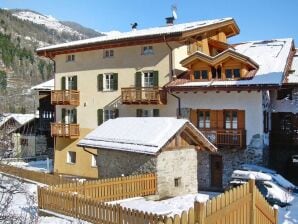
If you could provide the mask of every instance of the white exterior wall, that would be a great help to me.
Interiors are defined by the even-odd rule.
[[[181,108],[206,109],[215,110],[232,109],[245,110],[245,126],[247,133],[247,144],[249,144],[251,139],[253,135],[259,134],[263,135],[263,122],[262,99],[262,92],[252,91],[251,92],[243,91],[239,93],[235,91],[228,93],[226,91],[222,91],[218,93],[214,91],[210,91],[206,93],[201,92],[193,93],[177,93],[176,95],[181,98]],[[172,108],[177,107],[177,101],[171,100],[167,103],[171,103]]]

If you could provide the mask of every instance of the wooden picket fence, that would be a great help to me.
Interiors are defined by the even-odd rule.
[[[60,176],[46,173],[28,170],[21,168],[4,164],[0,164],[0,172],[2,172],[11,175],[36,182],[42,183],[48,185],[55,185],[60,184],[74,182],[70,179],[67,179]]]
[[[50,187],[53,190],[59,192],[77,192],[79,195],[95,199],[102,201],[109,201],[132,197],[141,196],[151,195],[156,193],[156,185],[157,181],[156,175],[152,173],[153,174],[146,174],[131,176],[114,178],[95,180],[91,181],[68,183],[62,184]]]
[[[257,189],[255,185],[255,181],[251,180],[250,182],[226,192],[204,203],[195,202],[194,207],[189,209],[189,211],[184,211],[181,216],[177,215],[173,217],[167,217],[155,214],[151,214],[125,208],[118,205],[113,205],[102,202],[95,199],[82,196],[76,193],[64,192],[55,191],[49,188],[38,188],[38,204],[39,208],[55,212],[74,217],[94,223],[109,224],[186,224],[248,224],[278,224],[278,215],[277,210],[272,208],[266,201]]]

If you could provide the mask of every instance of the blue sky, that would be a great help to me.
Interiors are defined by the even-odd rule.
[[[91,28],[101,31],[109,31],[113,30],[126,31],[130,31],[130,23],[135,22],[139,24],[138,28],[144,28],[165,25],[165,17],[171,16],[171,5],[174,4],[178,7],[178,18],[177,23],[181,23],[199,20],[211,19],[227,17],[233,17],[240,28],[240,33],[237,37],[233,37],[230,42],[238,42],[252,40],[258,40],[289,37],[293,37],[296,41],[298,46],[298,0],[211,0],[142,0],[128,0],[124,1],[120,0],[0,0],[0,8],[24,8],[37,11],[47,15],[51,15],[60,20],[74,21]]]

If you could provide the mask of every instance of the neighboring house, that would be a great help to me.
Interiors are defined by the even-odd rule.
[[[157,193],[161,198],[171,196],[175,196],[181,194],[196,193],[198,189],[197,173],[204,173],[205,169],[198,170],[198,151],[216,152],[216,147],[186,119],[180,119],[163,117],[155,118],[136,118],[118,118],[109,120],[98,127],[77,143],[86,152],[92,156],[92,167],[99,170],[99,176],[103,178],[109,178],[147,173],[156,173],[157,177]],[[68,154],[69,163],[76,163],[78,159],[75,151],[69,151]]]
[[[239,29],[235,21],[231,18],[202,21],[152,28],[132,31],[113,36],[104,36],[45,47],[37,49],[38,55],[50,58],[55,61],[56,72],[55,77],[55,89],[52,93],[51,101],[56,107],[56,115],[51,134],[55,139],[55,159],[54,172],[56,172],[93,178],[97,178],[100,173],[95,169],[90,169],[91,155],[77,147],[77,142],[87,134],[103,122],[115,117],[156,116],[176,116],[176,98],[166,93],[162,87],[186,69],[181,66],[180,61],[193,52],[199,50],[207,53],[220,51],[222,45],[226,46],[227,38],[239,34]],[[67,156],[69,151],[77,152],[78,159],[76,164],[67,164]],[[174,105],[169,107],[169,103]]]
[[[51,93],[54,89],[54,79],[52,79],[38,85],[32,87],[31,90],[38,92],[39,101],[39,105],[38,109],[39,113],[39,118],[37,127],[37,135],[46,137],[46,154],[50,156],[51,158],[54,154],[54,139],[51,135],[51,123],[55,123],[55,109],[54,105],[51,104]]]
[[[200,130],[205,134],[207,138],[219,148],[217,155],[206,155],[203,165],[210,168],[211,179],[205,178],[199,180],[199,187],[219,187],[226,186],[233,170],[243,163],[266,164],[268,159],[269,135],[271,128],[270,120],[272,109],[275,98],[271,96],[280,89],[284,79],[288,74],[295,50],[293,39],[279,39],[265,41],[255,41],[239,44],[233,47],[224,46],[220,53],[215,55],[197,51],[181,61],[182,65],[188,69],[187,73],[167,85],[168,91],[175,94],[179,99],[181,116],[188,118]]]

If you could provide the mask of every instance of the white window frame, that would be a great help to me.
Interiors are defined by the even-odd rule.
[[[71,62],[75,61],[75,55],[74,54],[70,54],[66,56],[66,62]]]
[[[65,87],[66,90],[72,90],[74,89],[69,87],[71,87],[71,85],[70,85],[71,83],[73,88],[73,83],[75,81],[72,79],[76,76],[66,76],[66,80]]]
[[[114,91],[114,74],[112,73],[105,73],[103,76],[103,91]],[[112,76],[112,80],[111,78]]]
[[[91,155],[91,167],[98,167],[97,155]]]
[[[153,55],[154,53],[154,49],[152,45],[146,45],[148,46],[143,46],[142,49],[142,55]]]
[[[65,124],[74,124],[74,109],[66,109],[65,112],[65,119],[64,117],[65,121]]]
[[[68,151],[67,154],[67,163],[71,164],[75,164],[76,162],[76,152],[74,151]],[[72,161],[73,159],[72,155],[74,155],[74,162]]]
[[[114,119],[115,117],[115,111],[112,109],[107,109],[103,110],[104,115],[103,113],[104,122],[105,121],[106,121],[110,119]]]
[[[153,87],[154,85],[154,72],[152,71],[145,71],[143,72],[142,73],[142,87]]]
[[[103,52],[103,58],[113,58],[114,56],[114,50],[112,49],[105,49]]]

